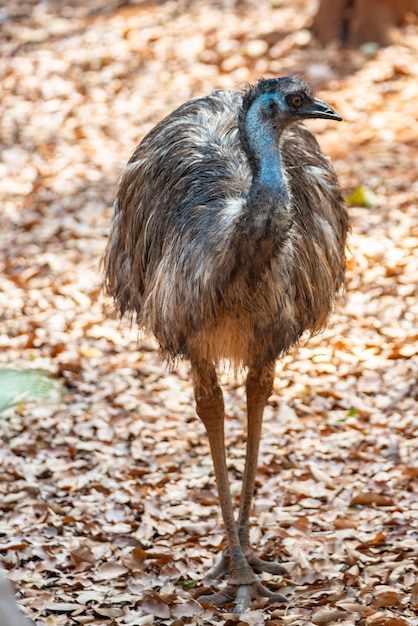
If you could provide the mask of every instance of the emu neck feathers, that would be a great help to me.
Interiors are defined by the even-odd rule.
[[[270,213],[280,213],[286,210],[289,200],[288,192],[282,166],[279,144],[280,129],[271,129],[271,120],[264,120],[262,111],[255,102],[246,115],[245,128],[248,156],[253,172],[253,179],[247,204],[249,209],[265,210]]]

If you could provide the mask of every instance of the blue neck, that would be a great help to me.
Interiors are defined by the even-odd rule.
[[[260,192],[264,192],[267,197],[271,197],[272,203],[274,203],[273,209],[276,207],[284,208],[287,204],[289,200],[287,189],[282,167],[280,153],[277,147],[272,149],[268,145],[264,145],[262,151],[260,151],[260,159],[258,167],[253,178],[253,186]]]
[[[271,120],[266,119],[266,101],[270,94],[266,94],[258,99],[250,108],[247,114],[245,122],[245,128],[248,146],[253,164],[253,178],[250,196],[253,203],[264,206],[266,210],[275,212],[284,210],[289,202],[289,198],[281,161],[281,157],[278,142],[281,129],[273,130],[271,126]]]

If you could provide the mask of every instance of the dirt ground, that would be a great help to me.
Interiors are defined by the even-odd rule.
[[[63,381],[62,402],[52,405],[18,405],[7,410],[0,424],[0,555],[24,612],[39,626],[189,624],[307,625],[414,626],[418,624],[418,421],[417,417],[418,163],[418,23],[411,17],[397,44],[381,50],[370,44],[357,51],[318,48],[308,29],[317,4],[311,0],[156,2],[77,0],[71,2],[10,0],[0,7],[0,229],[0,366],[46,370]],[[251,538],[263,557],[282,561],[290,574],[282,579],[264,573],[263,582],[289,596],[288,605],[257,606],[239,618],[195,600],[204,587],[201,581],[224,544],[211,461],[203,427],[195,415],[187,363],[168,371],[151,338],[138,338],[136,329],[116,319],[100,295],[100,260],[108,235],[117,178],[137,143],[158,120],[188,98],[219,88],[239,88],[261,76],[301,73],[345,119],[341,124],[319,120],[308,123],[333,161],[350,204],[351,224],[346,293],[325,332],[303,344],[277,366],[275,390],[266,410]],[[228,452],[233,494],[239,493],[245,442],[243,382],[224,373]]]

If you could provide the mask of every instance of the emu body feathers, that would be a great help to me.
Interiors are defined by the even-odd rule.
[[[227,359],[244,366],[277,358],[294,344],[305,330],[316,332],[324,326],[344,274],[345,260],[341,252],[345,239],[346,219],[343,200],[332,166],[322,154],[313,135],[303,125],[293,125],[284,130],[280,140],[284,169],[292,199],[285,230],[276,215],[253,213],[245,204],[253,175],[241,143],[237,123],[243,96],[232,92],[216,92],[209,96],[186,103],[155,127],[137,148],[122,174],[106,261],[107,290],[114,298],[121,313],[134,312],[140,326],[153,332],[167,356],[218,362]]]

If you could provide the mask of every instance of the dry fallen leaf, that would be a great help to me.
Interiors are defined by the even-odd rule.
[[[372,606],[378,608],[388,606],[399,605],[402,598],[402,595],[400,591],[394,588],[385,587],[384,589],[378,590],[373,594]]]
[[[153,594],[148,595],[142,600],[140,604],[141,608],[144,612],[148,613],[160,618],[167,619],[170,617],[171,613],[168,604],[163,601],[155,591]]]
[[[347,612],[336,609],[317,609],[312,615],[311,619],[312,623],[320,625],[333,623],[347,617]]]
[[[413,584],[411,590],[411,606],[416,609],[418,606],[418,582],[417,582]]]
[[[99,566],[97,570],[98,578],[100,580],[105,580],[117,578],[127,573],[128,571],[126,568],[118,563],[108,561]]]
[[[350,503],[351,506],[365,505],[366,506],[372,505],[383,506],[390,506],[394,504],[394,500],[393,497],[387,496],[377,493],[366,491],[367,492],[358,493],[353,497]]]

